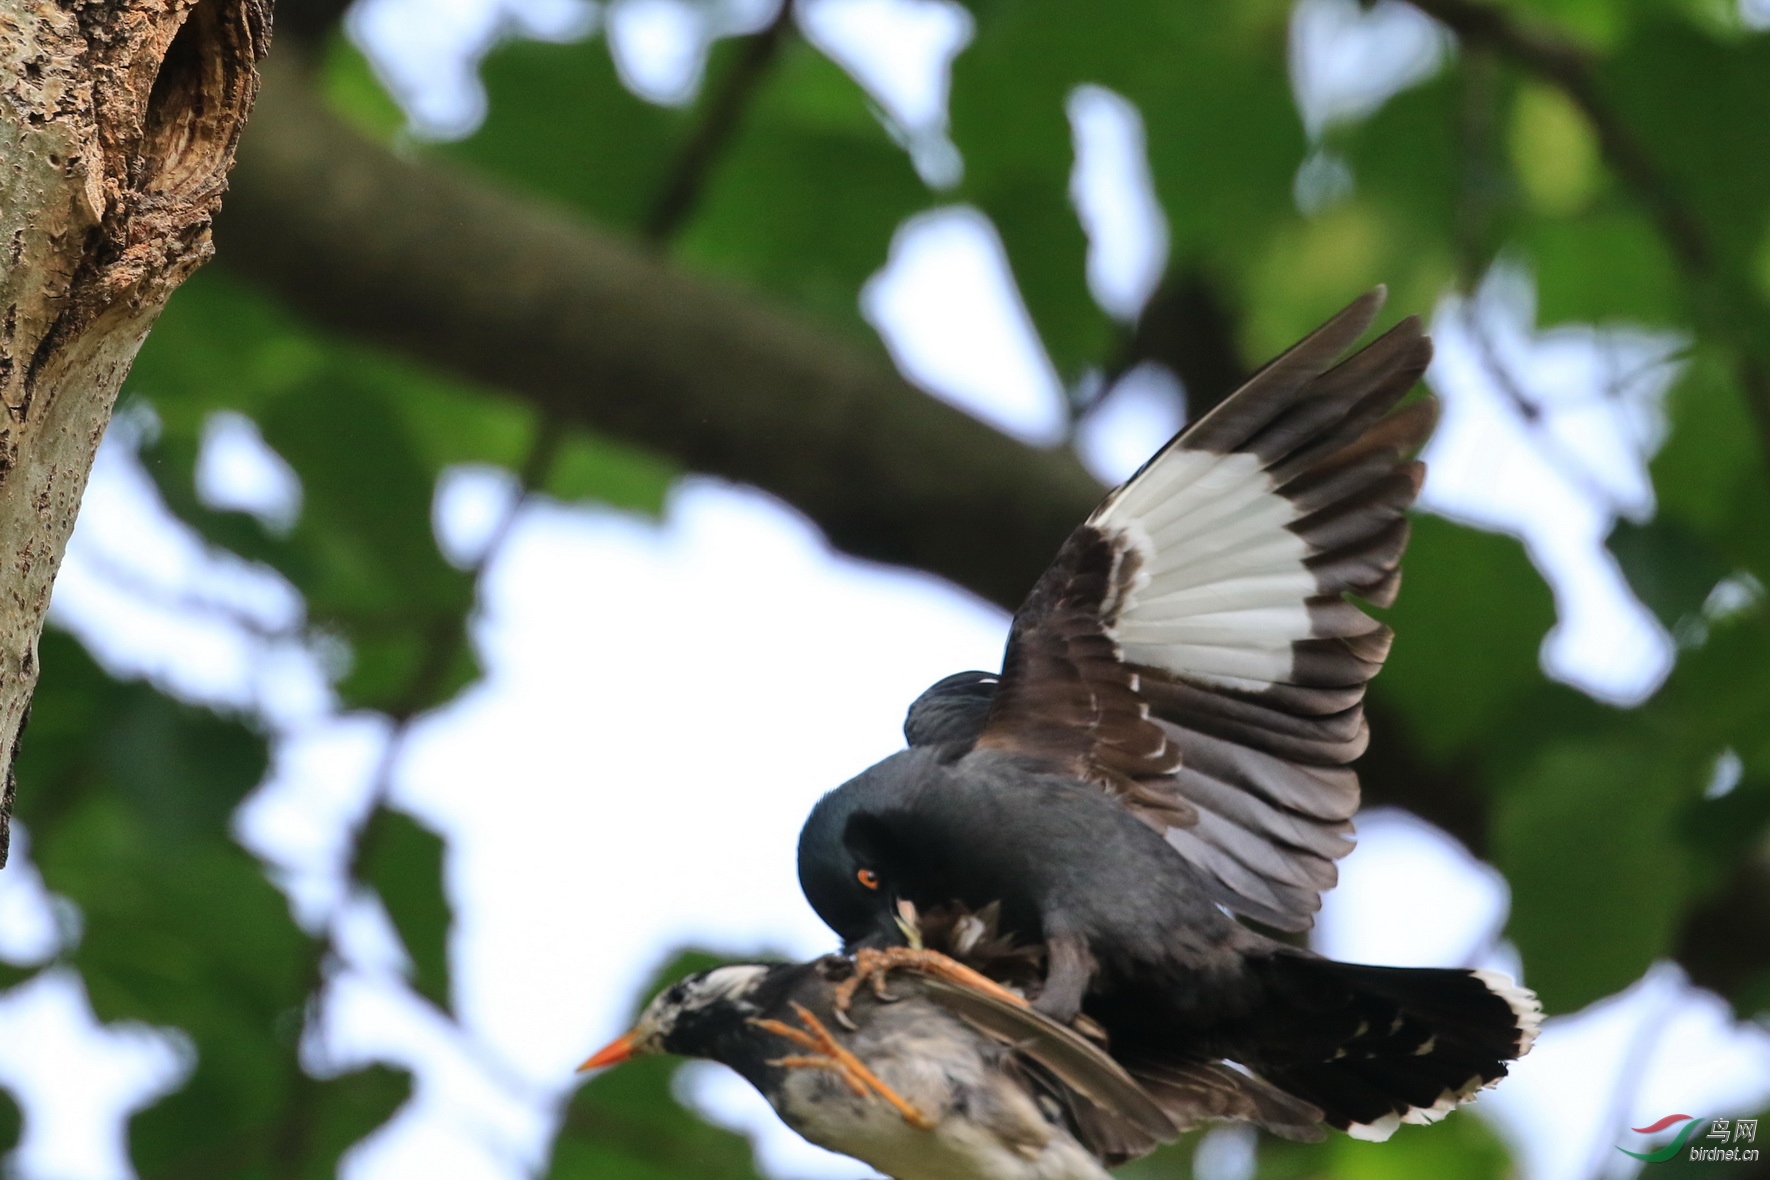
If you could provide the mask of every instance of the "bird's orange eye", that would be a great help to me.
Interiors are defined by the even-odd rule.
[[[857,879],[862,886],[870,890],[875,890],[879,888],[880,880],[877,873],[871,869],[863,868],[857,872]]]

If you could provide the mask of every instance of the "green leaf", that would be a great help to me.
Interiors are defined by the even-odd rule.
[[[1630,15],[1637,11],[1647,11],[1647,5],[1619,5],[1607,0],[1514,0],[1507,6],[1519,9],[1524,19],[1544,21],[1575,42],[1604,46],[1612,43],[1628,28]]]
[[[1292,180],[1309,150],[1285,68],[1289,4],[1216,0],[1202,4],[1124,6],[1122,22],[1108,27],[1120,40],[1116,51],[1109,45],[1092,65],[1099,72],[1097,80],[1135,102],[1144,118],[1150,163],[1159,197],[1169,219],[1173,263],[1212,273],[1232,273],[1259,256],[1272,229],[1293,223],[1299,216],[1293,204]],[[1072,3],[1067,7],[1072,27],[1099,19],[1099,6]]]
[[[687,110],[655,106],[637,97],[621,83],[604,40],[591,38],[569,43],[546,43],[517,39],[503,41],[486,56],[480,71],[489,101],[485,121],[470,138],[433,149],[550,201],[588,215],[605,226],[637,233],[662,187],[677,146],[690,124]]]
[[[1537,281],[1537,321],[1541,328],[1564,323],[1589,323],[1619,320],[1651,325],[1684,323],[1689,315],[1684,286],[1662,237],[1637,209],[1618,207],[1618,201],[1607,201],[1573,218],[1534,219],[1521,228],[1517,239]]]
[[[1331,1161],[1328,1173],[1336,1180],[1412,1180],[1430,1175],[1435,1180],[1500,1180],[1513,1174],[1513,1164],[1502,1142],[1482,1119],[1471,1112],[1459,1110],[1433,1126],[1402,1126],[1391,1139],[1381,1145],[1333,1134],[1326,1144]]]
[[[377,891],[412,961],[412,983],[415,990],[446,1012],[451,1010],[449,951],[452,917],[444,885],[446,845],[442,838],[407,814],[382,807],[371,816],[361,838],[361,877]]]
[[[1286,6],[1274,4],[1094,5],[1065,0],[1028,4],[976,3],[977,36],[954,65],[952,101],[953,136],[964,157],[965,175],[960,194],[990,214],[1001,234],[1028,309],[1059,371],[1068,379],[1102,360],[1115,335],[1086,293],[1084,240],[1066,201],[1073,155],[1065,104],[1076,85],[1102,84],[1135,103],[1144,118],[1152,173],[1169,221],[1173,266],[1239,279],[1278,228],[1296,222],[1289,183],[1307,151],[1284,68]]]
[[[1598,144],[1583,113],[1559,90],[1539,82],[1522,85],[1513,103],[1510,145],[1513,166],[1529,200],[1543,215],[1562,216],[1578,213],[1588,205],[1601,183]]]
[[[1770,617],[1761,604],[1736,616],[1711,622],[1704,643],[1684,653],[1666,686],[1645,712],[1656,726],[1659,739],[1684,751],[1689,757],[1707,760],[1729,747],[1740,756],[1748,773],[1770,773],[1770,728],[1762,723],[1770,698]]]
[[[1391,709],[1409,718],[1411,731],[1428,757],[1445,764],[1487,741],[1523,695],[1543,683],[1538,655],[1543,637],[1555,619],[1551,594],[1515,539],[1459,526],[1437,517],[1416,514],[1405,566],[1405,581],[1395,607],[1383,615],[1397,636],[1383,673],[1373,683],[1373,692]]]
[[[1607,546],[1617,559],[1635,593],[1669,630],[1699,611],[1717,583],[1732,570],[1726,561],[1704,538],[1674,518],[1662,515],[1642,525],[1620,520],[1607,539]]]
[[[979,7],[975,37],[953,64],[950,106],[951,135],[963,158],[964,176],[958,195],[983,211],[996,226],[1026,309],[1053,363],[1065,380],[1074,380],[1087,365],[1099,363],[1111,338],[1104,313],[1093,303],[1086,286],[1087,240],[1067,194],[1074,155],[1065,104],[1072,90],[1083,81],[1102,81],[1088,75],[1088,62],[1100,53],[1100,37],[1079,26],[1073,6],[1059,3]],[[1055,43],[1067,35],[1076,38],[1059,51]]]
[[[409,1076],[382,1067],[325,1081],[305,1074],[297,1055],[307,996],[320,978],[320,947],[293,922],[287,903],[254,859],[230,839],[231,813],[266,772],[264,739],[237,722],[171,701],[145,685],[114,682],[68,636],[51,630],[41,640],[42,677],[20,761],[19,815],[32,827],[34,857],[48,887],[80,907],[84,935],[67,959],[80,972],[96,1015],[105,1022],[124,1020],[183,1031],[195,1053],[189,1078],[177,1091],[135,1116],[130,1129],[131,1160],[146,1180],[212,1175],[264,1180],[331,1177],[341,1153],[386,1119],[410,1092]],[[0,1125],[10,1105],[0,1100]]]
[[[857,83],[805,43],[790,38],[748,101],[729,139],[708,159],[686,222],[671,246],[682,260],[702,270],[760,288],[871,341],[858,314],[861,285],[886,261],[891,235],[901,220],[929,200],[905,153],[886,133]],[[558,46],[511,41],[489,55],[483,73],[491,103],[487,121],[472,138],[439,150],[614,228],[637,235],[644,229],[690,154],[701,149],[692,140],[745,48],[744,38],[715,43],[700,96],[687,110],[646,104],[623,87],[600,39]]]
[[[583,1086],[567,1105],[546,1180],[708,1180],[761,1180],[748,1139],[703,1121],[677,1103],[672,1082],[683,1063],[676,1059],[642,1058],[602,1073]]]
[[[1368,242],[1343,270],[1316,262],[1310,272],[1320,293],[1306,313],[1317,321],[1345,302],[1353,275],[1362,286],[1381,279],[1391,287],[1390,307],[1397,313],[1429,313],[1441,293],[1456,281],[1460,268],[1483,268],[1499,248],[1512,195],[1496,162],[1467,159],[1462,144],[1468,80],[1445,74],[1400,94],[1362,122],[1330,129],[1326,143],[1345,159],[1353,175],[1354,196],[1345,203],[1361,219],[1359,231]],[[1331,210],[1315,233],[1329,237],[1328,246],[1315,246],[1315,253],[1332,255],[1331,236],[1337,232]],[[1262,294],[1282,294],[1283,266],[1262,289]],[[1294,337],[1311,325],[1295,318],[1280,326]],[[1277,339],[1268,339],[1266,349],[1283,346]]]
[[[1750,570],[1762,580],[1770,577],[1770,483],[1758,443],[1755,422],[1726,359],[1711,349],[1698,348],[1668,399],[1672,432],[1651,466],[1662,517],[1697,535],[1733,568]]]
[[[904,218],[929,204],[929,195],[903,150],[889,138],[856,82],[804,43],[793,41],[784,48],[725,152],[713,163],[693,216],[674,245],[681,262],[760,288],[871,343],[876,340],[859,315],[859,294],[865,282],[886,263],[894,230]]]
[[[21,1113],[14,1099],[4,1089],[0,1089],[0,1154],[9,1153],[17,1146],[20,1136],[22,1125]]]
[[[80,972],[95,1012],[104,1021],[129,1020],[184,1030],[197,1054],[185,1087],[134,1119],[131,1155],[143,1176],[251,1175],[276,1152],[270,1131],[284,1119],[302,1074],[288,1029],[298,1027],[307,990],[318,980],[318,949],[291,919],[287,903],[254,859],[229,838],[230,812],[264,774],[267,761],[263,739],[238,723],[164,699],[146,685],[112,682],[69,637],[52,631],[41,640],[42,678],[18,765],[20,816],[32,829],[34,858],[48,888],[79,906],[85,934],[67,958]]]
[[[1770,157],[1770,89],[1763,82],[1770,74],[1770,37],[1762,34],[1723,40],[1688,23],[1661,17],[1638,22],[1614,56],[1602,62],[1599,73],[1605,97],[1657,167],[1665,173],[1677,199],[1693,208],[1712,250],[1712,264],[1730,270],[1747,283],[1750,265],[1770,223],[1770,194],[1764,186],[1761,161]]]
[[[445,701],[476,675],[471,649],[460,636],[473,597],[471,578],[442,559],[430,532],[433,477],[381,384],[366,376],[334,370],[327,379],[266,406],[259,421],[267,442],[294,466],[303,482],[303,512],[295,534],[304,562],[285,568],[302,591],[315,618],[339,624],[352,649],[351,669],[338,688],[347,703],[403,713]]]
[[[534,410],[395,359],[311,332],[250,291],[201,276],[186,285],[143,352],[139,385],[162,418],[163,431],[143,457],[172,510],[212,543],[277,570],[303,594],[311,626],[345,641],[351,659],[339,691],[348,704],[404,713],[446,701],[478,673],[463,631],[473,602],[471,578],[444,560],[431,534],[431,508],[436,478],[447,466],[484,461],[517,470],[527,465],[539,428]],[[250,515],[207,509],[196,495],[194,474],[204,422],[220,408],[253,415],[270,446],[292,465],[302,484],[302,515],[289,535],[274,535]],[[578,431],[566,431],[545,486],[556,495],[657,512],[675,470],[654,457]]]
[[[1020,293],[1048,355],[1065,381],[1073,383],[1088,366],[1102,363],[1114,338],[1107,318],[1090,293],[1085,281],[1088,242],[1064,187],[1053,182],[1062,174],[1052,171],[999,172],[988,187],[967,185],[967,193],[996,226]]]
[[[598,436],[575,431],[568,433],[556,454],[544,485],[546,491],[564,500],[594,502],[638,511],[654,517],[662,515],[666,494],[679,471],[673,463],[656,455],[609,442]]]
[[[391,142],[407,125],[406,115],[387,90],[364,55],[340,31],[329,38],[318,74],[318,86],[328,108],[366,135],[384,142]]]
[[[1494,814],[1494,855],[1514,893],[1508,932],[1523,956],[1526,978],[1550,1012],[1570,1012],[1630,984],[1658,957],[1669,953],[1692,879],[1677,829],[1681,806],[1701,794],[1701,769],[1617,732],[1607,741],[1566,742],[1550,746],[1505,787]]]
[[[1194,1175],[1192,1164],[1198,1146],[1199,1134],[1195,1132],[1184,1135],[1174,1143],[1158,1148],[1151,1154],[1118,1168],[1113,1174],[1125,1180],[1190,1180]],[[1265,1176],[1263,1168],[1257,1175]]]
[[[324,379],[330,347],[323,338],[309,332],[259,290],[236,283],[219,270],[204,269],[178,287],[132,365],[125,391],[147,397],[152,403],[167,435],[199,438],[204,421],[217,409],[233,409],[254,417],[266,401]]]
[[[142,683],[120,683],[106,676],[77,642],[59,630],[48,630],[38,645],[41,675],[19,760],[19,814],[29,822],[55,823],[72,808],[94,799],[110,799],[127,806],[143,827],[143,835],[169,844],[202,843],[225,831],[232,812],[263,776],[269,760],[263,736],[240,721],[174,701]]]
[[[413,1091],[413,1077],[408,1071],[375,1064],[366,1069],[323,1080],[308,1079],[307,1084],[313,1092],[308,1110],[310,1121],[301,1129],[304,1164],[297,1174],[300,1180],[331,1180],[338,1175],[338,1165],[341,1155],[391,1119],[397,1110],[407,1102]]]
[[[1385,222],[1375,207],[1355,197],[1311,219],[1277,227],[1267,242],[1267,252],[1247,274],[1249,308],[1243,328],[1244,356],[1275,356],[1344,306],[1352,297],[1387,279],[1393,292],[1379,323],[1380,328],[1408,314],[1428,311],[1454,270],[1448,255],[1421,244],[1410,252],[1408,241],[1393,223]]]
[[[1718,798],[1692,800],[1678,816],[1678,836],[1697,854],[1699,867],[1723,870],[1751,855],[1757,842],[1770,830],[1770,775],[1759,771],[1743,775],[1734,789]],[[1718,884],[1718,878],[1708,883]]]
[[[312,586],[312,596],[321,610],[336,603],[361,603],[373,610],[459,611],[468,599],[467,581],[444,561],[429,533],[433,477],[380,382],[356,379],[335,371],[326,380],[280,397],[264,409],[259,421],[266,440],[303,478],[303,523],[317,544],[337,546],[336,577],[352,580],[348,586]]]
[[[1426,1176],[1438,1180],[1497,1180],[1512,1175],[1512,1164],[1503,1144],[1480,1117],[1462,1110],[1431,1126],[1403,1125],[1387,1143],[1368,1143],[1330,1130],[1323,1142],[1299,1143],[1262,1135],[1258,1140],[1255,1175],[1261,1180],[1414,1180]],[[1128,1180],[1184,1180],[1195,1175],[1191,1165],[1199,1142],[1196,1134],[1114,1172]]]

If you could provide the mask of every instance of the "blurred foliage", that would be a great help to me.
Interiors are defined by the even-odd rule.
[[[1555,614],[1551,595],[1516,541],[1427,517],[1417,522],[1402,599],[1387,615],[1399,638],[1375,692],[1428,772],[1469,776],[1487,803],[1488,853],[1512,886],[1509,937],[1552,1012],[1569,1012],[1624,986],[1673,949],[1684,919],[1764,847],[1770,818],[1770,624],[1759,602],[1770,576],[1770,480],[1740,372],[1770,344],[1764,307],[1770,298],[1770,37],[1741,28],[1722,5],[1676,0],[1517,2],[1502,11],[1589,50],[1596,93],[1661,180],[1655,195],[1624,173],[1568,88],[1479,44],[1450,53],[1438,74],[1309,141],[1286,75],[1288,5],[1272,0],[969,1],[974,35],[953,66],[950,135],[964,168],[947,189],[924,183],[903,144],[912,140],[843,69],[791,34],[750,93],[728,87],[745,43],[716,41],[697,98],[676,108],[645,102],[624,85],[603,40],[500,43],[482,62],[488,117],[459,143],[418,142],[358,51],[335,38],[318,79],[334,109],[399,152],[480,173],[585,220],[666,249],[681,267],[749,287],[877,349],[858,298],[908,216],[963,202],[991,218],[1044,347],[1071,384],[1119,364],[1133,332],[1098,307],[1086,284],[1087,239],[1070,201],[1075,146],[1066,107],[1079,85],[1105,86],[1136,106],[1170,240],[1170,275],[1204,283],[1234,315],[1241,355],[1269,356],[1369,284],[1391,285],[1390,317],[1429,309],[1506,259],[1535,276],[1540,323],[1634,324],[1688,339],[1654,471],[1658,514],[1615,530],[1610,547],[1636,590],[1682,644],[1672,679],[1643,707],[1616,710],[1543,678],[1537,653]],[[142,1176],[319,1177],[406,1101],[411,1078],[384,1067],[325,1077],[299,1046],[330,953],[322,932],[299,926],[265,868],[231,838],[231,814],[266,772],[268,739],[247,720],[181,704],[149,684],[115,680],[63,635],[43,639],[43,680],[20,764],[20,813],[48,887],[79,909],[82,929],[53,959],[80,972],[99,1018],[183,1030],[190,1072],[178,1089],[133,1120],[130,1151]],[[179,291],[142,352],[127,390],[158,419],[142,454],[166,504],[212,546],[273,569],[302,595],[301,636],[336,654],[338,706],[407,718],[449,701],[478,674],[466,633],[476,573],[447,559],[431,536],[438,475],[461,463],[530,472],[541,494],[655,514],[676,471],[668,459],[554,428],[499,392],[316,332],[258,291],[206,270]],[[671,1090],[678,1063],[650,1059],[590,1080],[565,1105],[549,1177],[754,1178],[749,1144],[682,1107]],[[381,804],[354,836],[354,886],[378,897],[408,953],[412,991],[449,1014],[452,913],[441,837]],[[1481,1120],[1461,1113],[1432,1128],[1404,1128],[1392,1143],[1261,1144],[1262,1178],[1503,1177],[1514,1165]],[[195,476],[206,430],[219,412],[246,416],[300,480],[299,514],[271,521],[205,504]],[[742,102],[731,139],[705,159],[692,150],[716,103]],[[1128,1177],[1187,1177],[1195,1139],[1125,1169]],[[687,176],[693,200],[678,231],[659,242],[658,203]],[[1666,236],[1668,201],[1708,245],[1697,269]],[[1718,761],[1729,750],[1740,771],[1732,792],[1708,798]],[[18,1137],[17,1108],[0,1094],[0,1150]],[[1737,988],[1743,1015],[1770,996],[1770,978]],[[40,965],[0,964],[0,986],[28,978]],[[707,963],[685,957],[664,978]]]
[[[322,1080],[304,1071],[296,1060],[304,1007],[321,974],[321,945],[293,921],[288,904],[251,855],[227,838],[229,814],[260,780],[267,766],[265,739],[240,721],[175,702],[144,684],[119,682],[107,676],[73,640],[53,631],[44,636],[35,723],[18,771],[40,786],[21,813],[32,830],[34,857],[49,887],[79,906],[85,930],[60,959],[80,972],[98,1018],[181,1029],[190,1049],[190,1074],[174,1093],[136,1116],[129,1135],[133,1162],[143,1178],[331,1176],[341,1153],[391,1115],[410,1093],[410,1078],[382,1067]]]
[[[365,825],[358,846],[359,870],[363,880],[377,891],[412,961],[411,980],[415,991],[445,1010],[450,1006],[448,951],[452,923],[451,912],[444,890],[444,843],[440,836],[403,813],[380,806]]]
[[[1259,1180],[1422,1180],[1504,1180],[1514,1175],[1511,1159],[1503,1144],[1480,1118],[1461,1110],[1432,1127],[1402,1126],[1388,1142],[1378,1145],[1335,1134],[1322,1143],[1307,1144],[1262,1137],[1256,1150]],[[1126,1166],[1117,1173],[1129,1180],[1189,1180],[1206,1169],[1193,1170],[1203,1134],[1193,1132],[1174,1144]],[[1222,1167],[1210,1168],[1211,1174],[1222,1174]]]

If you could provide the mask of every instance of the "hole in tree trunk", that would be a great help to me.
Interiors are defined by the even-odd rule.
[[[215,184],[218,180],[218,164],[237,130],[238,103],[251,92],[238,76],[243,69],[249,76],[251,62],[240,58],[237,47],[223,43],[220,11],[224,0],[202,0],[186,18],[167,49],[151,91],[144,119],[137,190],[161,194],[174,194]]]

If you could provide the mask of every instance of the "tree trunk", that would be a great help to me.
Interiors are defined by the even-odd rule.
[[[133,357],[172,290],[212,253],[209,229],[257,83],[255,64],[268,46],[269,0],[0,0],[0,403],[0,558],[7,562],[0,601],[0,864],[5,864],[14,784],[13,760],[37,679],[37,646],[51,591],[100,438]]]

